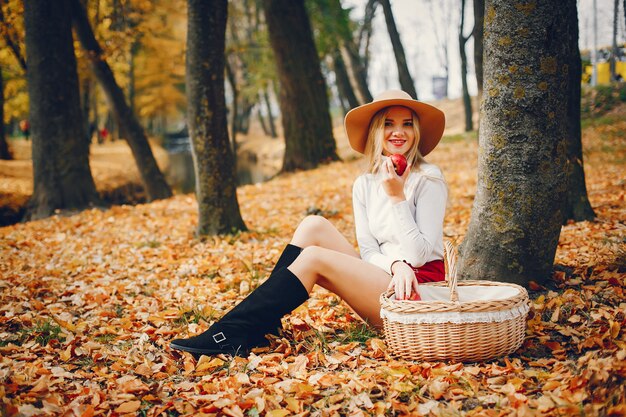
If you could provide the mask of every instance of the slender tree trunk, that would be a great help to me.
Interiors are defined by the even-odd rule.
[[[36,219],[50,216],[58,209],[83,209],[99,202],[98,196],[89,165],[89,147],[84,138],[78,78],[72,37],[69,0],[50,2],[46,0],[30,0],[25,2],[24,15],[28,69],[27,78],[30,105],[29,114],[31,130],[34,191],[27,208],[26,219]]]
[[[232,147],[234,162],[236,167],[237,155],[238,149],[236,136],[238,130],[237,126],[238,120],[237,115],[239,110],[238,109],[238,87],[236,78],[233,70],[229,62],[225,57],[224,62],[227,79],[231,87],[232,95],[232,102],[230,111],[231,113],[230,123],[231,128],[230,130]],[[227,118],[227,124],[228,122],[228,116]]]
[[[264,103],[265,103],[268,115],[268,123],[270,131],[270,135],[273,139],[278,137],[276,129],[275,122],[272,109],[270,100],[267,88],[263,88],[263,95]]]
[[[298,169],[313,169],[321,163],[338,159],[335,140],[333,136],[326,86],[320,67],[320,62],[315,47],[309,19],[303,0],[264,0],[264,9],[270,40],[275,57],[280,83],[280,103],[285,141],[285,151],[282,171],[294,171]]]
[[[186,89],[188,96],[188,122],[193,145],[192,149],[196,178],[196,194],[198,202],[199,216],[197,231],[198,235],[213,235],[223,233],[232,233],[246,228],[241,216],[236,191],[236,170],[228,136],[224,84],[225,38],[227,15],[227,0],[216,0],[209,2],[202,0],[188,0],[188,19],[186,69]]]
[[[83,85],[82,92],[82,98],[81,102],[82,108],[83,120],[84,138],[87,144],[91,144],[90,114],[91,94],[91,79],[88,77],[84,77],[82,84]]]
[[[363,23],[359,31],[358,38],[357,49],[358,53],[361,58],[362,67],[363,69],[364,79],[367,80],[369,61],[369,49],[372,32],[372,22],[374,18],[378,0],[368,0],[365,9]]]
[[[136,94],[135,77],[135,59],[137,54],[139,50],[140,44],[138,39],[133,39],[130,48],[128,62],[129,66],[129,70],[128,99],[129,106],[132,112],[135,113],[135,98]]]
[[[484,20],[484,12],[485,8],[484,4],[485,0],[473,0],[474,22],[474,29],[473,33],[474,43],[474,62],[478,91],[478,98],[479,108],[481,105],[483,90],[483,42]]]
[[[414,82],[410,74],[406,60],[403,46],[398,32],[396,26],[390,2],[389,0],[379,0],[379,1],[383,8],[386,24],[392,45],[398,69],[399,83],[400,81],[401,88],[415,99],[418,98]]]
[[[613,83],[616,79],[616,60],[618,56],[617,34],[618,30],[619,8],[619,0],[614,0],[613,24],[612,41],[612,48],[609,61],[610,71],[610,82]]]
[[[571,60],[572,37],[575,32],[568,16],[576,6],[576,0],[557,2],[550,0],[538,0],[528,7],[520,8],[517,3],[506,0],[486,0],[485,47],[485,93],[479,139],[480,146],[478,187],[467,235],[462,245],[459,266],[460,277],[467,278],[508,281],[526,285],[531,281],[541,282],[550,277],[561,228],[563,200],[567,186],[566,164],[567,158],[568,113],[566,104],[570,96],[571,82],[567,73]],[[514,37],[511,28],[526,35]]]
[[[265,119],[263,116],[261,108],[261,102],[259,102],[257,108],[256,106],[256,111],[259,122],[262,128],[263,132],[265,136],[270,136],[270,131],[268,127]]]
[[[466,0],[461,0],[461,17],[459,33],[459,43],[461,62],[461,73],[462,85],[463,99],[465,114],[465,131],[468,132],[473,130],[473,113],[471,99],[469,93],[467,79],[467,57],[465,48],[469,38],[463,35],[464,28],[465,6]]]
[[[359,104],[352,86],[340,51],[336,50],[334,53],[332,58],[333,62],[333,69],[335,73],[336,77],[336,81],[339,92],[342,96],[348,100],[349,106],[351,108],[357,107]]]
[[[371,102],[373,98],[368,86],[367,79],[367,69],[363,64],[363,62],[356,46],[351,39],[344,41],[343,45],[350,64],[351,72],[355,82],[362,103]]]
[[[72,6],[72,17],[74,28],[82,46],[88,53],[87,55],[93,72],[101,85],[114,112],[135,159],[143,184],[146,189],[149,200],[153,200],[171,197],[172,192],[157,164],[144,130],[126,100],[124,93],[115,79],[114,75],[104,57],[103,52],[95,37],[87,17],[86,11],[79,0],[71,0]]]
[[[12,156],[7,143],[6,136],[4,120],[4,86],[3,73],[0,67],[0,159],[5,160],[11,160]]]
[[[581,133],[581,88],[582,66],[578,41],[578,17],[576,7],[569,8],[570,28],[576,32],[569,38],[570,63],[568,69],[569,83],[567,107],[568,126],[567,154],[568,162],[567,166],[568,184],[563,210],[563,222],[573,221],[594,220],[595,214],[588,198],[585,179]]]

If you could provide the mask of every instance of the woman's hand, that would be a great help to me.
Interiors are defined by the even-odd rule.
[[[390,198],[393,204],[406,200],[404,192],[404,185],[409,175],[412,166],[409,163],[402,176],[398,176],[390,158],[386,157],[383,163],[382,170],[383,175],[382,178],[382,185],[384,190]]]
[[[395,262],[392,266],[392,278],[390,283],[388,289],[394,289],[396,299],[401,300],[408,300],[412,293],[413,292],[418,293],[418,283],[413,270],[409,265],[403,262]]]

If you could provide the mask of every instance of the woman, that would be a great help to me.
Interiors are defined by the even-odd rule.
[[[381,325],[379,296],[389,288],[393,288],[398,299],[407,299],[418,292],[418,282],[444,280],[443,253],[443,221],[447,197],[447,188],[439,168],[425,162],[422,157],[432,151],[442,136],[446,118],[440,110],[412,99],[403,91],[392,90],[382,94],[369,103],[351,110],[345,117],[345,128],[351,146],[357,151],[366,155],[368,171],[356,179],[353,189],[354,216],[360,255],[329,221],[320,216],[309,216],[301,222],[267,280],[208,330],[198,336],[171,341],[171,348],[206,355],[221,354],[246,355],[252,347],[267,345],[266,334],[276,334],[281,327],[281,318],[307,300],[316,283],[340,296],[365,321],[379,329]],[[388,155],[403,154],[408,162],[405,172],[398,176]]]

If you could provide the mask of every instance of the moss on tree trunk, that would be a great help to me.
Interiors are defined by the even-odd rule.
[[[483,114],[480,122],[478,185],[468,232],[462,245],[459,269],[462,278],[497,280],[526,284],[532,280],[541,282],[550,276],[562,223],[562,205],[567,185],[566,175],[568,120],[567,104],[572,81],[569,76],[571,48],[570,38],[575,32],[569,17],[570,9],[576,7],[575,0],[560,2],[545,0],[526,2],[503,0],[487,0],[485,9]]]
[[[227,16],[227,0],[208,1],[200,0],[188,0],[188,16],[186,85],[188,109],[188,123],[191,136],[196,179],[196,194],[198,202],[199,216],[197,231],[199,235],[210,235],[233,232],[246,229],[240,213],[236,192],[236,174],[233,154],[229,142],[224,91],[225,47],[225,35]]]
[[[30,108],[30,120],[34,185],[34,191],[27,208],[26,219],[35,219],[49,216],[59,209],[83,209],[99,201],[89,164],[89,145],[86,141],[80,104],[78,80],[71,28],[69,0],[50,2],[46,0],[33,0],[25,3],[24,15],[28,64],[27,79]]]

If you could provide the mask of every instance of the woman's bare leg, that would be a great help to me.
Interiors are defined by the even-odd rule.
[[[326,219],[320,216],[308,216],[300,224],[294,233],[291,243],[305,249],[289,268],[301,281],[307,290],[311,292],[315,284],[319,285],[340,296],[360,317],[376,327],[381,327],[379,296],[387,289],[391,277],[383,270],[360,259],[359,255],[343,235]]]
[[[317,246],[337,251],[355,257],[359,258],[359,255],[354,248],[340,232],[336,228],[332,223],[322,216],[311,215],[304,218],[295,231],[290,243],[297,246],[304,248],[311,246]]]
[[[289,266],[289,270],[297,276],[310,293],[316,283],[317,284],[331,291],[340,297],[363,319],[373,326],[382,327],[382,321],[380,317],[380,296],[388,287],[391,277],[383,270],[358,258],[330,249],[314,246],[310,246],[305,248],[299,257]]]

